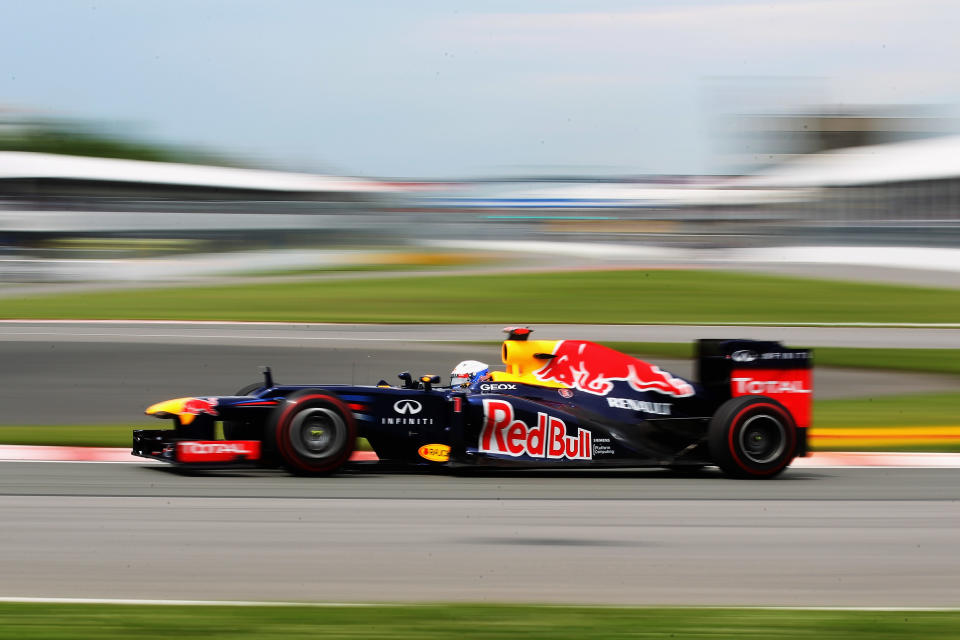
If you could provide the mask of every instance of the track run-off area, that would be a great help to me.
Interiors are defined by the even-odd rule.
[[[682,476],[663,471],[529,472],[468,475],[392,473],[361,467],[329,478],[296,478],[277,471],[178,474],[163,465],[0,461],[0,597],[347,602],[460,602],[898,607],[951,607],[960,602],[960,560],[955,541],[960,522],[960,469],[795,467],[772,481],[731,481],[713,470]],[[152,423],[141,414],[146,404],[178,395],[228,393],[258,378],[257,365],[272,365],[279,380],[372,383],[405,370],[446,374],[459,359],[482,357],[496,364],[497,346],[438,343],[500,339],[500,326],[430,327],[173,323],[0,322],[0,341],[7,357],[0,386],[7,424]],[[960,347],[960,329],[925,327],[630,327],[536,327],[538,337],[573,337],[597,340],[682,341],[699,337],[751,337],[812,346]],[[844,375],[825,379],[817,372],[820,388],[855,396],[863,385],[908,384],[899,378],[854,381]]]
[[[434,601],[807,606],[954,607],[960,598],[960,560],[955,540],[960,521],[960,469],[791,469],[773,481],[736,481],[709,470],[684,477],[663,471],[521,472],[455,476],[443,474],[398,474],[360,468],[327,478],[298,478],[271,471],[178,474],[161,465],[0,462],[0,596],[283,601],[376,602]]]

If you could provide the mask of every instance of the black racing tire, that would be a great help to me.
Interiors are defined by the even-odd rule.
[[[275,409],[268,420],[264,442],[268,450],[273,452],[285,468],[296,475],[326,475],[334,472],[349,460],[354,449],[357,436],[357,427],[353,414],[344,402],[329,392],[317,390],[304,390],[291,395]]]
[[[244,396],[251,395],[252,392],[258,389],[264,388],[263,382],[255,382],[244,386],[237,391],[234,395],[237,396]]]
[[[774,477],[783,471],[796,456],[798,441],[796,424],[790,412],[780,403],[773,399],[763,396],[744,396],[728,400],[720,406],[710,422],[708,433],[709,451],[714,462],[723,472],[732,477],[762,479]]]
[[[223,430],[223,435],[225,440],[260,440],[263,435],[263,426],[262,422],[249,420],[224,420],[222,424]],[[246,385],[237,391],[234,396],[247,396],[264,386],[262,382],[257,382]]]

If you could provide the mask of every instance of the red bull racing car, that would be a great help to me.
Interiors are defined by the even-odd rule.
[[[807,431],[811,421],[812,351],[787,348],[777,342],[745,340],[698,340],[697,381],[685,380],[643,361],[595,343],[577,340],[531,340],[529,328],[510,328],[502,347],[503,371],[490,371],[474,361],[462,362],[449,386],[441,386],[439,377],[400,374],[400,385],[276,385],[268,368],[263,380],[228,396],[182,398],[154,404],[145,413],[173,421],[173,429],[133,431],[133,454],[189,467],[281,466],[298,475],[320,475],[334,472],[350,461],[357,437],[367,438],[379,461],[445,467],[659,467],[696,469],[713,464],[732,477],[769,478],[781,473],[795,457],[807,455]],[[222,423],[222,437],[217,437],[217,421]]]

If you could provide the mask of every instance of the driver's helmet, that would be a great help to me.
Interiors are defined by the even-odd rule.
[[[466,360],[459,363],[451,372],[451,388],[466,388],[488,376],[490,372],[489,365],[485,363],[473,360]]]

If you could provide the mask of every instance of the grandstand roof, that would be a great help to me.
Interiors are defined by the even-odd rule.
[[[960,177],[960,135],[895,143],[848,148],[798,157],[748,177],[736,181],[738,185],[769,188],[782,187],[795,188],[825,186],[849,186],[955,178]]]
[[[377,192],[390,190],[388,186],[376,181],[355,178],[252,169],[76,156],[28,152],[0,151],[0,179],[49,179],[121,182],[229,189],[288,192]]]

